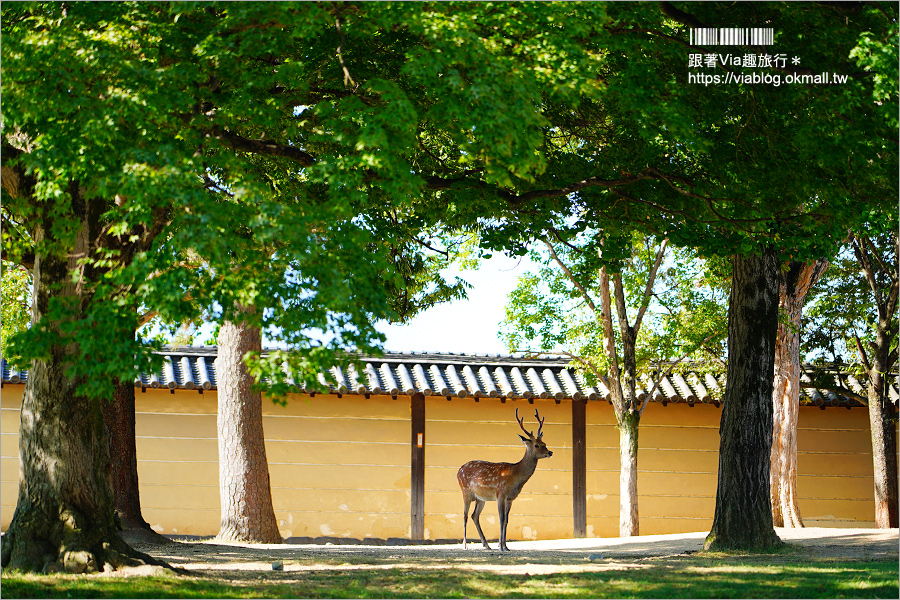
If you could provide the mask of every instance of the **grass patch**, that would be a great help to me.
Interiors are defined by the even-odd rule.
[[[3,573],[2,594],[4,598],[300,598],[525,598],[548,597],[571,598],[898,598],[898,562],[810,562],[765,556],[754,557],[689,557],[646,561],[642,568],[618,568],[613,565],[590,564],[585,572],[538,575],[513,575],[461,568],[394,568],[358,569],[346,571],[318,570],[279,573],[259,572],[245,573],[244,578],[230,582],[219,579],[174,576],[120,577],[49,575]]]

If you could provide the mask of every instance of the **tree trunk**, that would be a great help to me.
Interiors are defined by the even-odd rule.
[[[897,334],[896,316],[900,289],[900,274],[897,269],[900,258],[900,238],[894,233],[891,237],[894,261],[878,259],[871,253],[875,249],[869,237],[856,235],[850,237],[855,256],[869,287],[874,295],[877,312],[877,324],[874,343],[868,344],[872,352],[869,360],[864,344],[856,337],[857,351],[868,372],[867,400],[873,449],[875,512],[876,525],[880,528],[898,527],[898,487],[896,423],[896,410],[888,395],[887,379],[897,362],[897,349],[892,347],[894,338]],[[885,286],[886,281],[879,282],[877,274],[879,269],[890,284]]]
[[[112,402],[106,403],[103,407],[104,418],[110,437],[110,451],[112,459],[112,480],[114,496],[115,510],[124,528],[140,528],[149,529],[149,525],[143,518],[141,513],[136,453],[135,428],[135,395],[133,383],[115,380],[115,394]]]
[[[774,370],[773,397],[773,435],[771,453],[771,497],[774,526],[779,527],[803,527],[798,501],[797,486],[797,429],[799,413],[800,355],[800,331],[802,311],[807,293],[828,265],[828,261],[821,260],[807,263],[792,262],[780,282],[779,305],[784,317],[778,324]]]
[[[267,543],[279,543],[283,541],[277,526],[272,503],[262,421],[262,404],[261,393],[252,389],[253,381],[243,362],[246,352],[261,352],[261,330],[245,324],[223,321],[220,331],[217,369],[219,380],[218,409],[218,429],[221,517],[218,539],[236,541]]]
[[[639,426],[640,414],[633,410],[627,410],[619,419],[620,447],[620,516],[619,533],[620,537],[639,536],[639,522],[637,488],[637,459]]]
[[[141,510],[136,452],[135,409],[135,389],[133,383],[115,380],[115,396],[112,401],[103,403],[103,414],[109,437],[112,471],[112,482],[115,510],[123,529],[119,535],[129,542],[167,544],[173,541],[153,531],[143,517]]]
[[[779,270],[775,257],[771,252],[761,255],[735,256],[733,260],[733,275],[729,306],[727,379],[720,430],[719,470],[715,512],[712,528],[704,546],[709,550],[767,548],[781,543],[773,527],[769,480],[772,433],[772,402],[774,357],[778,317]]]
[[[876,335],[875,350],[869,376],[867,395],[873,452],[875,515],[876,528],[898,528],[897,442],[895,426],[897,418],[896,412],[888,394],[887,379],[883,374],[888,371],[888,357],[890,341],[887,331],[888,327],[880,327]]]
[[[32,362],[21,408],[19,440],[19,491],[16,508],[2,546],[2,567],[29,571],[95,572],[144,562],[162,564],[133,550],[116,534],[109,445],[100,400],[80,395],[77,390],[80,381],[69,374],[68,364],[92,359],[81,354],[77,346],[52,339],[45,356]],[[72,197],[73,212],[82,222],[67,259],[38,255],[34,268],[33,326],[53,334],[70,325],[72,321],[53,320],[47,315],[52,301],[68,306],[74,313],[69,316],[75,321],[92,300],[80,281],[75,281],[70,272],[82,268],[77,259],[90,253],[90,240],[96,239],[100,204],[82,199],[79,190],[73,187]],[[34,237],[37,248],[53,234],[52,223],[36,228]],[[90,281],[91,273],[85,273],[86,280]]]
[[[608,373],[608,384],[620,434],[620,536],[625,537],[638,534],[637,460],[639,413],[635,406],[635,341],[634,330],[628,328],[620,279],[616,275],[616,303],[623,340],[624,352],[623,363],[627,366],[620,371],[612,320],[612,304],[610,290],[610,279],[604,266],[600,271],[600,285],[601,307],[599,318],[604,328],[606,353],[609,360]]]

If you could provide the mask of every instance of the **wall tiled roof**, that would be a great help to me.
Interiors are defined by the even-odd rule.
[[[592,386],[563,358],[538,358],[521,355],[475,355],[440,353],[399,353],[389,352],[380,357],[359,357],[363,369],[334,367],[329,370],[333,381],[329,382],[324,373],[320,374],[318,389],[297,386],[298,392],[312,393],[327,387],[333,394],[409,395],[420,392],[428,396],[525,399],[535,398],[609,400],[609,390],[604,379]],[[179,390],[217,390],[216,364],[217,348],[213,346],[166,348],[162,353],[165,362],[159,373],[143,373],[135,381],[135,387]],[[805,365],[801,380],[801,403],[822,406],[860,406],[854,395],[865,396],[864,385],[853,376]],[[724,376],[689,371],[670,375],[661,382],[651,401],[664,403],[707,403],[720,404],[725,386]],[[811,385],[810,373],[825,374],[836,382],[834,387],[849,390],[845,395]],[[4,384],[25,383],[27,372],[12,370],[2,358],[2,380]],[[899,397],[896,376],[892,376],[888,392],[896,405]],[[643,398],[649,392],[650,382],[642,381],[637,394]]]

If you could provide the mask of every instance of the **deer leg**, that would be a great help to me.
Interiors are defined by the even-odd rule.
[[[508,500],[506,503],[505,522],[504,533],[508,530],[509,517],[511,510],[512,501]],[[504,535],[504,541],[506,541],[506,535]],[[506,551],[509,551],[508,546]]]
[[[474,497],[473,495],[464,493],[463,497],[464,501],[463,520],[463,527],[464,531],[463,536],[463,542],[464,550],[467,549],[467,527],[468,513],[469,507]]]
[[[509,551],[506,542],[507,528],[509,511],[512,503],[503,498],[498,498],[497,502],[498,504],[498,513],[500,520],[501,531],[500,532],[500,551]]]
[[[479,517],[484,507],[485,502],[479,498],[475,498],[476,505],[472,514],[472,518],[481,539],[484,548],[491,549],[487,541],[480,525]]]

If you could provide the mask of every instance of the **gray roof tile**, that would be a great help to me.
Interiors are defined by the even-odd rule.
[[[409,395],[420,392],[428,396],[527,399],[537,398],[609,400],[609,391],[605,377],[591,387],[580,373],[570,367],[567,358],[537,358],[525,355],[470,355],[446,353],[387,353],[380,357],[360,356],[364,370],[360,372],[353,366],[329,368],[330,381],[323,372],[317,378],[320,385],[340,394]],[[173,390],[217,390],[216,365],[216,346],[199,347],[171,347],[164,349],[164,367],[157,373],[142,373],[134,382],[136,387],[167,388]],[[802,376],[801,403],[823,406],[859,406],[853,395],[865,395],[864,387],[854,376],[805,364]],[[690,372],[669,374],[654,390],[652,401],[665,403],[721,403],[724,387],[724,375]],[[848,396],[812,386],[809,373],[833,375],[837,384],[848,390]],[[1,359],[3,384],[25,383],[27,372],[10,369],[5,359]],[[898,403],[897,375],[890,378],[889,394],[894,403]],[[642,379],[638,386],[639,394],[646,394],[654,383],[648,379]],[[301,384],[296,386],[300,392],[315,391]]]

